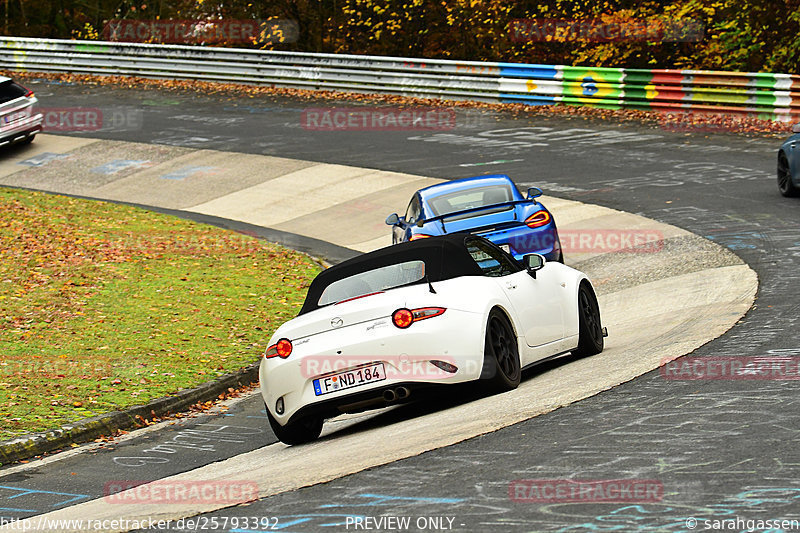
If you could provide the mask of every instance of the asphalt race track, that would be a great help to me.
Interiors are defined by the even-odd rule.
[[[220,445],[249,432],[227,420],[223,428],[210,423],[182,429],[166,440],[152,439],[132,456],[126,447],[117,447],[88,464],[84,455],[71,464],[70,487],[88,487],[88,499],[35,518],[58,520],[89,516],[96,520],[175,520],[231,506],[229,500],[158,503],[128,498],[156,486],[182,486],[239,480],[263,497],[327,481],[463,441],[568,405],[648,372],[724,333],[751,307],[757,286],[756,274],[728,250],[674,226],[597,205],[545,196],[541,198],[557,218],[569,261],[593,278],[606,325],[612,332],[601,355],[586,359],[563,358],[547,372],[533,372],[516,391],[441,408],[443,397],[421,400],[435,408],[424,417],[398,409],[392,424],[357,419],[345,428],[340,420],[326,425],[327,440],[289,449],[277,443],[214,462],[215,440]],[[36,144],[18,151],[0,163],[2,183],[114,200],[132,200],[189,217],[234,217],[251,231],[265,224],[291,233],[277,235],[282,241],[288,236],[333,240],[321,252],[342,244],[366,251],[389,243],[382,215],[401,206],[416,188],[440,181],[434,178],[251,154],[49,135],[41,135]],[[580,243],[584,236],[600,236],[609,245],[626,235],[645,241],[639,253],[615,252],[613,246]],[[90,489],[126,487],[131,474],[159,481],[112,496],[116,505]],[[332,220],[350,220],[346,233],[318,223],[319,216]],[[43,486],[30,479],[24,489],[47,489],[47,477]],[[173,465],[176,454],[194,457]],[[29,502],[48,498],[40,495],[24,495]],[[319,255],[319,239],[311,250]],[[238,223],[224,218],[225,227]],[[250,464],[265,465],[252,472]],[[121,530],[141,527],[124,525]]]
[[[399,529],[370,520],[381,516],[411,519],[407,530],[506,531],[689,531],[704,528],[704,520],[766,520],[800,518],[800,455],[794,444],[799,427],[795,380],[668,380],[656,370],[594,397],[483,436],[323,483],[203,515],[195,524],[171,524],[171,531],[353,531],[357,517],[365,530]],[[623,210],[683,228],[728,248],[754,269],[759,277],[759,296],[753,309],[730,332],[696,350],[692,356],[800,356],[796,335],[797,255],[800,251],[798,201],[780,197],[773,178],[778,140],[749,139],[726,134],[702,135],[567,119],[520,119],[459,110],[456,129],[438,132],[320,132],[303,129],[300,118],[303,108],[328,104],[285,99],[229,98],[31,83],[39,99],[54,107],[89,107],[103,110],[105,128],[71,135],[181,147],[221,150],[379,169],[393,172],[449,178],[492,172],[509,173],[521,186],[536,185],[554,196]],[[213,414],[134,435],[110,449],[96,447],[42,464],[16,466],[0,471],[0,505],[4,516],[31,516],[85,502],[102,494],[104,481],[115,479],[151,479],[155,467],[160,478],[249,452],[274,442],[257,396],[236,404],[224,416]],[[517,500],[515,480],[646,480],[661,487],[659,498],[614,503]],[[367,420],[378,428],[412,415],[429,416],[435,406],[417,404]],[[162,445],[169,460],[155,464],[141,451]],[[204,436],[208,445],[199,449],[181,445],[182,435]],[[114,455],[118,471],[96,468],[104,455]],[[149,461],[151,470],[141,478],[132,473]],[[342,233],[347,231],[347,220],[338,220]]]

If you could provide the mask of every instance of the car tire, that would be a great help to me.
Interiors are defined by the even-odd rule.
[[[597,354],[603,351],[604,345],[603,329],[601,323],[599,307],[596,296],[590,285],[585,281],[580,284],[578,295],[579,335],[578,347],[571,353],[576,356],[588,356]]]
[[[288,445],[295,445],[302,444],[316,440],[319,436],[321,432],[323,424],[322,418],[318,417],[305,417],[291,422],[285,426],[281,426],[273,417],[267,407],[266,411],[270,425],[276,437],[282,442]]]
[[[21,145],[27,145],[32,143],[35,138],[36,134],[32,135],[27,138],[19,143]]]
[[[487,322],[484,349],[484,358],[481,379],[485,387],[491,392],[504,392],[517,388],[521,379],[521,371],[517,338],[507,317],[497,309],[493,309],[490,313]]]
[[[792,182],[791,170],[786,155],[781,151],[778,156],[777,173],[777,180],[780,193],[785,197],[795,197],[800,196],[800,191]]]

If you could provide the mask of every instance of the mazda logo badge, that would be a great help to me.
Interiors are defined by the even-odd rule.
[[[343,325],[343,321],[341,317],[336,317],[331,320],[331,326],[335,328],[340,327]]]

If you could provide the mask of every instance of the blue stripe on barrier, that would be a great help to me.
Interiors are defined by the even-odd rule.
[[[558,67],[550,65],[524,64],[508,63],[498,63],[501,76],[527,78],[550,79],[555,79],[559,71]]]
[[[500,93],[499,98],[501,103],[523,103],[531,105],[551,105],[557,103],[557,97],[553,96],[539,95],[532,95],[510,94]]]

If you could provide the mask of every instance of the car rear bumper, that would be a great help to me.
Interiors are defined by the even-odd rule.
[[[410,381],[408,382],[397,382],[354,392],[342,397],[323,400],[302,406],[290,416],[280,418],[283,424],[310,416],[317,416],[323,419],[329,419],[344,413],[354,413],[382,408],[419,399],[425,391],[447,386],[445,383],[433,383]],[[406,396],[399,398],[398,393],[401,389],[405,391]],[[397,399],[387,400],[387,394],[391,395]],[[269,411],[274,418],[274,407]]]
[[[483,341],[485,318],[482,314],[448,309],[449,320],[443,316],[417,322],[403,331],[390,324],[372,328],[366,341],[364,332],[336,330],[313,336],[308,343],[299,344],[287,359],[262,359],[259,372],[261,392],[269,411],[278,423],[284,425],[294,417],[316,412],[326,417],[354,410],[362,410],[358,404],[381,399],[385,390],[405,387],[410,390],[441,384],[453,384],[476,380],[480,377],[483,363]],[[315,391],[314,380],[328,378],[331,374],[383,363],[384,379],[319,395]],[[445,371],[431,361],[451,364],[456,370]],[[281,414],[277,413],[276,404],[281,399],[285,410]]]
[[[23,141],[36,134],[42,130],[43,114],[37,114],[14,122],[6,126],[0,124],[0,146],[3,146]]]

